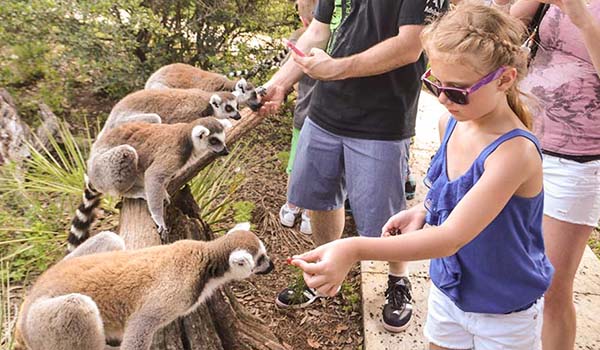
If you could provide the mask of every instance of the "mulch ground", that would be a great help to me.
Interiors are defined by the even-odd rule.
[[[286,198],[286,182],[285,165],[279,153],[288,151],[291,138],[291,117],[270,117],[244,138],[254,145],[252,159],[245,170],[248,180],[237,195],[239,200],[250,201],[255,204],[252,221],[255,231],[267,246],[267,250],[276,267],[273,273],[252,278],[234,285],[234,292],[242,304],[252,313],[269,326],[282,343],[290,349],[360,349],[363,343],[360,283],[360,271],[358,265],[351,271],[341,293],[333,298],[323,298],[304,309],[282,309],[276,306],[274,302],[278,292],[287,287],[299,278],[299,272],[294,268],[286,265],[286,257],[309,250],[313,247],[312,239],[298,231],[298,224],[292,230],[279,225],[278,211]],[[347,217],[347,222],[344,235],[354,234],[355,230],[351,217]]]

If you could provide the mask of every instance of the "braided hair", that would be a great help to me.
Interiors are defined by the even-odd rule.
[[[454,9],[427,26],[420,35],[426,52],[436,52],[453,55],[462,54],[471,54],[477,57],[478,67],[472,67],[481,74],[486,74],[502,66],[509,66],[515,68],[517,72],[516,82],[506,92],[509,106],[527,128],[531,128],[532,124],[531,114],[520,98],[523,94],[518,87],[518,84],[527,73],[527,53],[521,46],[526,32],[525,27],[519,20],[491,7],[481,4],[481,2],[464,0]]]

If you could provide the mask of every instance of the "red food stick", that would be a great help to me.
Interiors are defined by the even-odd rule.
[[[291,265],[292,259],[293,261],[292,257],[287,257],[286,261],[287,265]]]
[[[288,40],[286,44],[289,48],[293,50],[296,54],[302,57],[305,57],[306,55],[290,41]]]

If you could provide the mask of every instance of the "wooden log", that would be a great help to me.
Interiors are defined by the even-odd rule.
[[[152,350],[188,350],[192,349],[213,350],[246,349],[285,350],[271,331],[255,317],[246,312],[226,286],[216,293],[195,311],[173,322],[155,334]],[[165,207],[165,220],[170,230],[168,239],[169,243],[181,239],[213,240],[215,236],[199,215],[200,210],[188,187],[183,185],[190,180],[203,168],[215,159],[214,155],[200,159],[189,167],[179,172],[169,184],[168,190],[171,195],[171,202]],[[135,249],[160,244],[160,237],[151,218],[145,201],[136,199],[124,199],[121,210],[119,231],[125,241],[127,249]],[[226,143],[230,146],[244,134],[260,123],[264,117],[244,109],[242,112],[243,118],[226,131]]]

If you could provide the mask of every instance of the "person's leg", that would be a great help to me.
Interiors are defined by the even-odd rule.
[[[296,158],[293,165],[290,183],[288,187],[288,201],[299,207],[309,209],[311,213],[311,224],[315,243],[319,245],[340,237],[343,227],[343,200],[345,193],[343,182],[344,176],[344,162],[341,138],[320,128],[307,118],[301,130],[297,146]],[[281,307],[303,307],[309,305],[320,296],[314,291],[297,282],[293,286],[286,288],[277,295],[276,304]],[[341,220],[339,214],[340,208],[342,213]]]
[[[324,244],[340,238],[344,228],[345,219],[344,208],[342,207],[329,211],[311,211],[311,227],[313,234],[313,240],[316,246]]]
[[[546,253],[556,271],[545,297],[544,320],[542,335],[543,350],[568,350],[574,348],[576,332],[576,314],[573,302],[573,286],[575,275],[593,227],[597,225],[600,218],[600,161],[580,163],[544,154],[543,160],[544,174],[544,211],[543,228]]]
[[[575,344],[576,324],[576,312],[573,300],[573,284],[576,272],[580,262],[588,240],[593,228],[589,226],[573,224],[555,219],[544,215],[543,228],[546,249],[546,253],[555,269],[555,273],[550,287],[546,294],[545,300],[544,319],[542,337],[544,350],[564,350],[573,349]]]
[[[297,219],[301,212],[301,208],[287,201],[280,209],[279,214],[280,222],[283,226],[288,227],[293,227]],[[297,144],[300,132],[300,129],[294,128],[293,127],[292,134],[291,144],[286,171],[288,176],[287,187],[289,188],[291,176],[292,171],[296,153]]]
[[[348,195],[358,233],[362,236],[379,237],[381,233],[381,229],[390,216],[406,208],[404,186],[407,170],[407,153],[410,140],[388,141],[364,140],[344,138],[344,154]],[[383,322],[386,329],[392,332],[398,332],[406,329],[412,316],[412,303],[411,286],[408,276],[408,264],[404,262],[392,262],[390,266],[390,273],[386,293],[386,304],[383,310]]]

